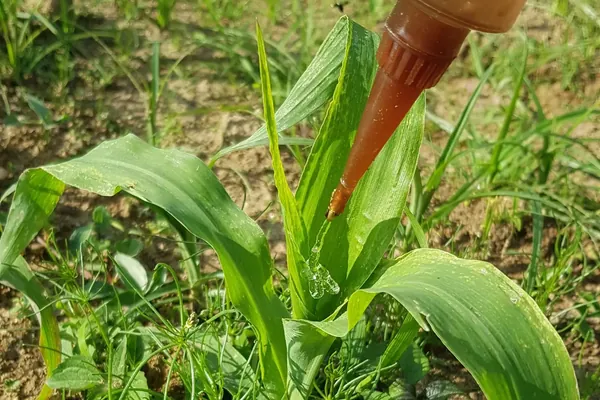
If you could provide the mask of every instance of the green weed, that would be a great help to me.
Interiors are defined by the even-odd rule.
[[[171,20],[171,15],[174,8],[176,4],[176,0],[158,0],[157,14],[157,22],[158,26],[162,29],[166,29],[169,25]]]

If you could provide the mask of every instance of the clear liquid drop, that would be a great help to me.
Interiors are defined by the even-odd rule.
[[[305,261],[304,264],[304,265],[300,272],[302,277],[309,281],[313,280],[314,278],[314,274],[311,269],[309,263]]]
[[[322,272],[321,273],[321,278],[327,292],[328,293],[332,295],[338,294],[340,292],[340,288],[338,284],[331,276],[328,270],[324,268],[320,263],[319,266]]]
[[[323,285],[319,280],[315,279],[309,281],[309,292],[311,296],[315,299],[319,299],[322,298],[325,293],[325,289]]]
[[[340,288],[338,284],[331,276],[329,272],[319,261],[320,254],[324,243],[324,238],[331,224],[326,220],[318,233],[315,244],[311,250],[308,261],[306,261],[303,270],[301,273],[308,282],[310,295],[315,299],[323,297],[325,293],[333,295],[340,293]]]

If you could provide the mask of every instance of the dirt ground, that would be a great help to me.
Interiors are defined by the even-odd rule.
[[[39,127],[9,127],[0,125],[0,191],[9,187],[24,169],[79,155],[104,140],[116,137],[127,131],[145,136],[145,107],[143,101],[126,80],[118,80],[103,90],[102,107],[98,107],[97,100],[89,90],[74,90],[72,101],[52,112],[71,116],[70,122],[47,131]],[[269,154],[265,147],[230,154],[216,164],[215,172],[234,200],[251,216],[259,216],[267,209],[258,222],[269,234],[273,256],[282,264],[285,257],[284,239],[277,206],[272,205],[276,199]],[[34,399],[45,378],[44,365],[37,349],[37,330],[34,323],[17,315],[14,308],[19,300],[14,291],[0,287],[0,399]],[[205,161],[220,148],[235,143],[248,136],[260,126],[260,122],[249,113],[211,112],[206,114],[185,116],[177,118],[178,132],[164,138],[160,145],[164,147],[176,146],[195,154]],[[205,77],[198,76],[192,81],[176,78],[169,82],[166,104],[161,110],[162,121],[175,110],[216,107],[225,104],[251,104],[254,112],[260,112],[260,101],[256,93],[249,89],[214,80],[208,71]],[[517,280],[530,261],[527,256],[531,251],[531,221],[525,221],[524,228],[517,232],[507,224],[494,227],[490,246],[485,258]],[[73,229],[88,221],[95,205],[106,204],[116,217],[127,219],[135,214],[135,207],[118,199],[104,199],[71,190],[64,195],[53,219],[58,235],[68,236]],[[455,75],[447,76],[429,97],[431,111],[453,122],[477,83],[477,79]],[[437,231],[429,238],[434,246],[441,248],[454,233],[452,226],[464,227],[456,241],[466,248],[479,236],[487,205],[482,201],[458,207],[450,218],[452,225]],[[551,83],[541,87],[539,95],[548,115],[558,114],[582,101],[580,95],[574,95]],[[596,344],[581,349],[581,342],[567,342],[574,361],[591,370],[600,364],[600,321],[589,321],[596,329]],[[432,132],[424,147],[420,165],[426,171],[436,154],[433,149],[444,142],[446,135],[441,132]],[[486,107],[495,106],[506,100],[484,91],[473,117],[485,112]],[[285,164],[290,182],[298,182],[300,171],[290,154],[284,151]],[[545,251],[550,251],[557,229],[548,223],[544,241]],[[587,82],[585,92],[593,96],[600,88],[600,78]],[[207,252],[201,261],[208,269],[219,267],[215,257]],[[600,139],[600,125],[589,123],[580,127]],[[586,284],[588,290],[598,292],[600,273]],[[452,184],[448,183],[445,190],[440,191],[437,202],[452,194]],[[39,246],[28,251],[29,256],[44,256]],[[26,112],[25,103],[16,103],[13,113]],[[533,14],[524,22],[539,25],[538,14]],[[19,98],[16,88],[9,88],[9,97]],[[455,379],[471,385],[468,376]],[[175,57],[166,48],[165,57]],[[570,305],[567,298],[561,309]],[[161,35],[151,30],[149,36]],[[107,11],[103,18],[111,18]]]
[[[39,391],[45,377],[44,363],[40,353],[36,346],[38,342],[38,332],[29,319],[20,318],[13,309],[17,300],[15,291],[0,286],[0,351],[2,355],[0,362],[0,381],[2,385],[0,396],[3,400],[17,400],[34,398]]]

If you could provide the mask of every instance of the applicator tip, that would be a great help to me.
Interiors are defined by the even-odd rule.
[[[326,217],[327,221],[331,222],[338,214],[333,211],[334,210],[328,209],[327,214],[326,212]]]

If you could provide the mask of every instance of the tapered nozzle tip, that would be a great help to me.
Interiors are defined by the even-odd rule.
[[[347,188],[341,181],[336,189],[333,193],[326,215],[327,220],[331,222],[334,218],[342,214],[348,201],[350,196],[351,196],[352,190]]]
[[[327,221],[332,222],[334,218],[338,216],[338,214],[332,210],[330,209],[329,208],[326,214],[326,217]]]

